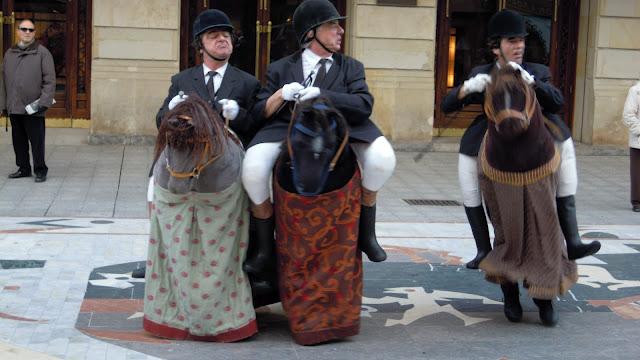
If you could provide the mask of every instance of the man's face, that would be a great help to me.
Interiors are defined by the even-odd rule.
[[[24,43],[29,43],[33,41],[35,37],[35,27],[34,25],[31,21],[27,20],[23,20],[18,26],[18,33],[20,41]]]
[[[344,30],[339,24],[337,20],[335,20],[323,24],[316,28],[316,38],[325,46],[332,51],[336,52],[340,50],[342,39],[342,35],[344,34]]]
[[[509,38],[502,38],[500,42],[500,48],[496,49],[493,49],[493,53],[497,56],[499,61],[504,64],[512,61],[522,65],[525,48],[525,41],[524,37],[511,37]]]
[[[202,44],[207,53],[217,59],[228,59],[231,55],[233,51],[232,36],[228,31],[218,30],[214,29],[203,34],[202,39]]]

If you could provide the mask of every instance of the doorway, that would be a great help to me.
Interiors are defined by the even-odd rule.
[[[487,46],[487,24],[492,15],[501,9],[512,9],[522,14],[525,18],[528,35],[526,39],[525,62],[533,62],[545,64],[550,68],[553,83],[564,94],[565,104],[560,115],[569,127],[573,127],[573,108],[575,85],[576,48],[573,44],[577,43],[579,12],[579,0],[532,0],[528,1],[512,0],[438,0],[438,13],[436,63],[436,98],[434,130],[434,136],[461,135],[475,117],[482,112],[481,105],[472,104],[455,113],[445,114],[441,111],[439,106],[448,92],[466,80],[473,67],[494,61],[493,55]]]
[[[2,0],[2,22],[0,39],[2,39],[2,55],[18,41],[17,27],[22,20],[31,19],[35,22],[36,40],[50,51],[53,57],[56,76],[56,90],[55,97],[56,103],[47,112],[47,118],[63,118],[90,119],[90,90],[91,38],[91,8],[92,0],[44,0],[36,1],[14,0]]]
[[[229,16],[234,27],[238,41],[229,63],[253,75],[260,80],[264,81],[267,66],[270,62],[291,54],[299,48],[293,28],[292,19],[293,13],[302,0],[252,0],[246,1],[224,0],[182,0],[181,9],[181,16],[180,69],[182,70],[200,63],[200,59],[191,45],[193,37],[192,29],[195,18],[202,11],[209,8],[221,10]],[[346,0],[330,0],[341,14],[345,14],[346,8]],[[341,22],[343,29],[345,24]]]

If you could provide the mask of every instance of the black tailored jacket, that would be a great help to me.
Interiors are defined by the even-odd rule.
[[[331,102],[344,116],[349,126],[350,141],[372,142],[382,134],[378,128],[370,119],[373,106],[373,97],[370,93],[366,82],[364,68],[361,62],[339,53],[334,53],[332,64],[322,84],[320,84],[321,96],[328,98]],[[293,54],[270,64],[267,70],[267,79],[266,84],[257,95],[257,101],[253,109],[254,118],[260,118],[263,125],[249,146],[261,143],[283,141],[286,137],[289,122],[291,118],[292,102],[287,102],[282,108],[266,120],[262,114],[270,96],[286,84],[293,82],[304,83],[301,50]]]
[[[196,94],[206,101],[221,114],[222,106],[216,102],[222,99],[231,99],[236,101],[240,108],[237,118],[229,122],[231,129],[235,132],[246,148],[258,129],[256,121],[252,115],[251,110],[255,102],[256,96],[260,89],[260,83],[255,77],[229,64],[226,70],[220,86],[216,94],[216,99],[210,99],[207,89],[202,65],[194,66],[175,75],[171,78],[171,85],[164,101],[156,116],[156,124],[159,129],[162,120],[168,111],[168,105],[172,98],[176,96],[181,90],[186,95]]]
[[[571,135],[570,131],[566,125],[556,113],[561,110],[564,104],[563,94],[551,83],[551,74],[548,67],[542,64],[525,62],[521,66],[534,77],[535,81],[534,87],[536,93],[536,97],[542,109],[542,113],[550,120],[551,124],[547,124],[556,140],[561,141],[568,139]],[[477,156],[482,140],[487,129],[487,118],[484,112],[478,115],[464,133],[461,140],[459,152],[469,156]],[[480,93],[473,93],[466,96],[461,100],[457,97],[462,84],[450,91],[441,103],[441,108],[443,112],[448,113],[460,110],[464,106],[470,104],[484,104],[484,92]],[[490,74],[496,63],[491,64],[481,65],[473,68],[469,76],[470,79],[478,74]]]

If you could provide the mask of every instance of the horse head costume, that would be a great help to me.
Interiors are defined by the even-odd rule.
[[[536,167],[556,155],[554,139],[545,127],[546,119],[543,115],[535,93],[534,89],[523,80],[519,71],[510,66],[506,66],[501,69],[493,70],[491,83],[486,87],[484,108],[489,122],[486,143],[488,161],[507,171],[522,171]]]
[[[291,331],[296,342],[305,345],[314,344],[357,334],[359,330],[359,317],[362,295],[362,269],[361,254],[357,247],[361,192],[360,174],[355,157],[347,143],[348,132],[345,120],[327,99],[320,98],[297,104],[293,112],[286,143],[286,147],[277,163],[273,182],[276,237],[280,297],[284,308],[287,312]]]
[[[504,66],[491,74],[491,82],[486,89],[484,106],[489,122],[488,130],[480,149],[478,169],[481,191],[488,208],[495,235],[494,247],[480,263],[479,267],[484,271],[487,280],[500,284],[504,295],[504,313],[510,321],[517,322],[522,320],[522,308],[519,302],[519,287],[518,282],[522,281],[539,309],[540,319],[544,325],[554,326],[559,318],[552,306],[552,299],[563,294],[577,281],[577,270],[575,262],[568,260],[564,237],[556,210],[556,198],[561,158],[537,100],[534,89],[523,80],[519,70],[511,66]]]
[[[155,183],[151,216],[145,288],[144,317],[143,325],[145,330],[164,338],[229,342],[244,339],[258,332],[249,278],[241,268],[247,252],[249,233],[248,199],[241,184],[240,175],[243,152],[240,142],[228,132],[221,118],[202,100],[195,95],[191,95],[167,114],[160,128],[156,144],[154,174]]]
[[[297,104],[293,112],[286,142],[286,149],[283,153],[281,160],[289,164],[290,166],[281,167],[278,176],[281,185],[288,191],[307,196],[312,196],[333,191],[343,186],[350,180],[354,173],[356,165],[355,158],[347,143],[349,135],[345,120],[341,114],[325,99],[320,98],[308,102]]]

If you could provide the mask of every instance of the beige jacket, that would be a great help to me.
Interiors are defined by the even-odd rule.
[[[23,50],[16,46],[7,50],[4,57],[2,73],[4,84],[0,89],[0,110],[6,110],[10,114],[26,114],[25,106],[40,98],[39,105],[45,107],[33,116],[44,116],[44,111],[52,105],[55,92],[56,78],[54,64],[52,55],[45,47],[35,42],[30,46]]]
[[[623,114],[623,122],[629,129],[629,146],[633,148],[640,149],[640,82],[630,88],[628,94],[624,107]]]

